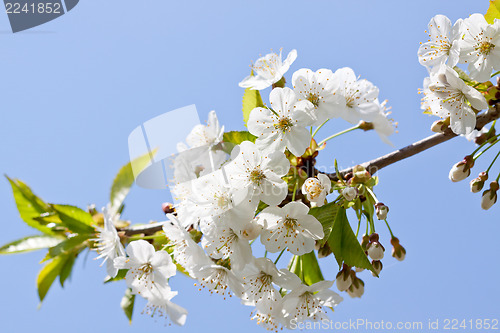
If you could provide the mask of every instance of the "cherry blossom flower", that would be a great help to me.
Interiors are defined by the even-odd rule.
[[[204,234],[202,241],[202,245],[207,252],[212,258],[219,259],[224,259],[229,258],[230,260],[231,267],[237,270],[243,269],[252,259],[252,251],[248,240],[242,236],[239,230],[229,227],[227,222],[215,223],[213,228],[209,232]]]
[[[451,22],[445,15],[436,15],[429,21],[428,28],[429,41],[421,45],[418,51],[418,55],[420,64],[430,69],[438,67],[447,62],[450,67],[454,67],[458,62],[460,54],[459,41],[461,37],[462,29],[462,20],[460,19],[452,26]]]
[[[331,181],[329,177],[324,174],[319,173],[316,177],[311,177],[307,179],[304,183],[302,187],[302,193],[306,195],[307,199],[313,204],[318,207],[323,206],[327,195],[330,193],[331,185]]]
[[[182,267],[193,277],[193,271],[196,266],[210,264],[211,262],[204,252],[201,247],[196,244],[189,233],[181,226],[181,222],[172,214],[167,214],[168,221],[163,225],[163,230],[169,241],[169,245],[171,245],[173,249],[172,251],[173,257],[177,263]]]
[[[249,193],[249,197],[257,202],[260,200],[269,205],[277,205],[283,201],[287,195],[288,189],[287,183],[280,178],[288,173],[290,166],[289,162],[284,153],[277,151],[270,153],[261,152],[256,145],[248,141],[244,141],[233,149],[231,156],[233,161],[224,166],[231,187],[239,191],[244,191],[244,193]]]
[[[465,84],[463,80],[459,77],[455,70],[446,65],[442,65],[435,74],[431,74],[431,81],[428,89],[425,93],[425,101],[430,107],[432,113],[443,118],[450,117],[450,124],[452,131],[456,134],[468,134],[472,132],[476,124],[476,115],[472,108],[479,110],[486,109],[488,105],[483,95],[478,91],[472,87]]]
[[[333,74],[331,70],[327,69],[320,69],[315,72],[305,68],[297,71],[293,74],[292,83],[296,94],[299,100],[307,100],[313,104],[314,108],[310,112],[314,120],[313,125],[318,126],[326,120],[334,117],[333,111],[335,105],[339,103],[340,95],[335,92],[338,88],[335,84],[336,82],[333,78]]]
[[[283,310],[285,314],[286,325],[291,328],[292,320],[296,323],[306,321],[304,320],[319,321],[328,318],[323,307],[328,307],[332,308],[339,304],[343,299],[340,295],[329,289],[333,285],[333,281],[324,280],[316,283],[310,286],[303,285],[303,284],[293,290],[283,298]]]
[[[114,259],[118,257],[125,256],[125,251],[113,222],[114,218],[111,214],[108,208],[103,208],[104,222],[104,228],[96,227],[99,232],[97,240],[96,238],[96,248],[99,255],[96,259],[104,258],[101,266],[106,262],[107,273],[110,277],[116,277],[118,270],[114,265]]]
[[[336,94],[339,94],[339,103],[335,105],[332,114],[354,124],[358,123],[360,120],[371,121],[380,109],[375,100],[377,99],[379,92],[378,88],[368,81],[364,79],[358,80],[354,72],[351,68],[345,67],[337,70],[334,74],[335,86],[339,87]]]
[[[264,108],[256,108],[251,111],[247,125],[249,132],[258,137],[256,143],[259,148],[264,151],[284,151],[286,147],[293,154],[300,157],[311,143],[311,134],[305,127],[312,125],[313,120],[308,112],[313,109],[313,104],[306,100],[298,101],[294,92],[289,88],[275,88],[271,92],[269,97],[272,109]]]
[[[261,234],[261,243],[265,246],[267,251],[274,253],[282,250],[288,247],[289,251],[296,255],[302,255],[310,252],[314,250],[315,240],[323,239],[324,235],[322,224],[313,216],[308,214],[310,208],[301,202],[291,202],[282,207],[268,207],[261,212],[257,217],[264,222],[265,228]]]
[[[165,251],[155,251],[154,246],[144,240],[138,240],[132,242],[127,246],[126,251],[128,257],[119,257],[114,259],[115,267],[119,269],[128,269],[125,279],[128,287],[132,288],[132,293],[137,293],[146,298],[160,288],[168,288],[168,278],[176,274],[176,268],[171,259],[169,254]]]
[[[212,293],[216,293],[222,295],[225,300],[226,295],[231,297],[230,291],[231,291],[238,296],[242,294],[242,283],[233,272],[225,267],[215,264],[206,265],[197,267],[194,274],[200,284],[201,288],[207,288]]]
[[[494,24],[488,24],[482,14],[473,14],[463,21],[464,27],[463,32],[463,36],[460,42],[460,62],[468,64],[469,75],[471,79],[481,82],[485,82],[489,80],[493,69],[500,70],[500,21],[496,19]]]
[[[175,324],[181,326],[185,324],[188,312],[186,309],[170,301],[172,298],[177,295],[177,292],[173,291],[168,287],[163,289],[161,293],[154,293],[148,297],[148,302],[144,311],[148,315],[168,318]]]
[[[215,111],[210,111],[208,116],[207,125],[200,124],[195,126],[187,136],[186,141],[190,148],[193,148],[205,146],[212,147],[222,141],[223,136],[224,132],[224,126],[220,126],[217,116]],[[177,145],[178,151],[181,152],[189,148],[182,143]]]
[[[279,81],[288,70],[290,66],[295,60],[297,56],[296,50],[294,48],[288,55],[286,59],[282,62],[282,54],[281,49],[279,55],[275,53],[270,53],[265,56],[260,58],[252,65],[252,69],[256,76],[251,75],[247,77],[239,83],[239,86],[243,88],[249,88],[255,90],[261,90],[266,88]]]
[[[376,113],[371,121],[373,128],[383,142],[389,145],[393,146],[392,142],[390,141],[388,137],[393,134],[395,130],[392,120],[387,117],[391,113],[387,111],[386,113],[387,109],[384,105],[388,102],[386,100],[381,103],[376,98],[375,103],[379,104],[379,112]]]

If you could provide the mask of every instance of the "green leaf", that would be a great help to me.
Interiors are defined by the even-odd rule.
[[[122,205],[132,186],[135,180],[134,175],[137,175],[144,170],[147,166],[151,164],[151,158],[156,154],[157,150],[156,148],[151,154],[146,154],[138,157],[125,165],[121,168],[113,181],[110,194],[110,200],[112,207],[118,209]]]
[[[493,24],[494,23],[494,19],[500,19],[500,0],[490,0],[490,4],[488,9],[485,15],[484,16],[486,20],[489,24]]]
[[[133,310],[135,301],[135,296],[130,288],[128,288],[125,293],[125,294],[122,299],[120,305],[129,321],[130,325],[132,321]]]
[[[57,212],[62,222],[67,228],[76,233],[84,234],[85,233],[95,233],[95,229],[91,226],[94,222],[91,215],[87,212],[77,207],[68,205],[52,205],[53,209]]]
[[[0,248],[0,254],[10,254],[19,253],[38,250],[47,248],[55,246],[62,242],[65,238],[45,235],[36,235],[34,236],[28,236],[5,245]]]
[[[327,241],[330,248],[334,254],[340,269],[343,262],[352,267],[353,266],[360,268],[364,268],[369,270],[374,271],[373,267],[367,257],[360,245],[351,227],[347,218],[346,211],[343,207],[340,207],[337,212],[332,231]]]
[[[339,209],[338,205],[333,202],[327,204],[320,207],[315,207],[310,209],[309,214],[315,217],[319,220],[323,227],[324,234],[324,238],[319,242],[321,246],[325,244],[330,236],[330,234],[334,225],[335,218]]]
[[[73,266],[78,255],[78,252],[73,252],[68,255],[66,260],[61,269],[61,271],[59,275],[59,279],[61,287],[64,287],[64,282],[70,277],[73,267]]]
[[[39,273],[37,278],[37,282],[38,294],[41,302],[43,301],[49,289],[56,278],[60,274],[61,270],[65,263],[68,257],[66,256],[58,256],[53,259],[46,264]]]
[[[242,103],[243,119],[246,127],[246,125],[248,120],[251,112],[254,108],[259,107],[264,107],[264,104],[261,97],[259,90],[251,90],[250,88],[246,88],[243,96]],[[253,71],[252,74],[250,75],[253,75]]]
[[[293,256],[289,265],[289,270],[299,276],[305,284],[310,285],[320,281],[323,281],[324,279],[320,268],[314,251],[310,251],[312,252],[299,256],[295,255]]]
[[[73,237],[69,238],[53,247],[50,248],[48,252],[47,257],[49,259],[65,253],[67,252],[71,252],[74,248],[80,245],[84,242],[89,239],[90,234],[80,234]]]
[[[230,154],[233,148],[237,145],[238,145],[244,141],[246,141],[255,142],[255,141],[257,137],[253,135],[247,131],[231,131],[229,132],[225,132],[223,135],[223,141],[222,150],[229,154]]]
[[[52,230],[42,223],[34,219],[42,214],[50,211],[50,207],[40,198],[35,195],[28,186],[18,179],[12,179],[5,175],[11,185],[16,205],[22,219],[30,226],[46,234],[55,234]]]

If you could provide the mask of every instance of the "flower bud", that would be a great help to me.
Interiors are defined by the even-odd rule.
[[[383,266],[382,262],[379,260],[373,260],[372,263],[372,265],[376,273],[376,275],[373,271],[372,274],[375,277],[380,274],[381,270],[382,270]]]
[[[403,246],[402,247],[399,243],[399,239],[395,237],[394,236],[391,240],[391,244],[393,245],[392,254],[393,257],[399,261],[403,261],[404,260],[406,255],[406,251]]]
[[[454,165],[451,169],[449,173],[449,179],[454,182],[457,182],[462,180],[468,177],[471,173],[470,169],[473,167],[474,163],[472,156],[466,156],[463,160]]]
[[[358,194],[358,190],[356,187],[352,187],[348,186],[342,190],[342,194],[344,198],[348,201],[352,201],[356,198]]]
[[[384,220],[388,217],[387,216],[389,209],[387,206],[380,202],[376,204],[375,203],[376,213],[378,220]]]
[[[431,131],[437,133],[443,133],[447,126],[445,128],[444,125],[444,121],[442,120],[436,120],[431,126]]]
[[[337,274],[336,279],[336,285],[338,290],[341,291],[345,291],[351,286],[352,282],[351,270],[348,266],[344,264],[342,270]]]
[[[499,188],[499,186],[498,182],[494,181],[490,183],[490,187],[488,190],[484,191],[482,196],[481,203],[481,208],[485,210],[487,210],[493,206],[496,203],[497,199],[497,192]]]
[[[351,285],[347,291],[350,296],[354,298],[356,297],[360,298],[364,293],[364,282],[360,279],[356,277],[355,277]]]
[[[264,227],[255,221],[257,220],[252,220],[251,222],[247,223],[240,233],[242,238],[249,240],[253,240],[257,238],[260,234],[263,228]]]
[[[370,237],[368,235],[364,234],[362,238],[361,245],[362,248],[365,252],[367,249],[367,247],[370,241]]]
[[[175,209],[172,203],[166,202],[161,205],[162,209],[165,214],[170,214],[175,212]]]
[[[381,260],[384,256],[384,249],[382,245],[378,242],[373,242],[368,245],[368,249],[367,251],[369,256],[374,260]]]
[[[363,183],[367,181],[371,178],[371,175],[363,166],[359,165],[358,165],[353,168],[353,177],[351,180],[351,182],[356,183]]]
[[[472,180],[471,179],[470,186],[471,192],[476,193],[480,191],[481,191],[484,186],[485,181],[488,179],[488,174],[485,172],[481,172],[478,177]]]
[[[356,267],[355,270],[357,273],[362,272],[365,270],[364,268]]]

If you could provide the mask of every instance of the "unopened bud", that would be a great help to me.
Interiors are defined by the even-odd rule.
[[[385,220],[389,211],[389,208],[385,205],[383,203],[379,202],[380,203],[375,204],[377,218],[380,220]]]
[[[364,268],[356,267],[355,270],[357,273],[363,272],[365,269]]]
[[[353,281],[351,285],[347,291],[350,296],[354,298],[356,297],[360,298],[364,293],[364,282],[360,279],[356,277]]]
[[[399,261],[403,261],[404,260],[406,255],[406,251],[404,247],[400,245],[399,240],[398,238],[394,237],[391,239],[391,243],[393,246],[392,252],[392,256]]]
[[[488,179],[488,174],[485,172],[481,172],[478,177],[472,180],[471,179],[470,186],[471,192],[476,193],[480,191],[481,191],[484,186],[485,181]]]
[[[162,204],[162,209],[165,214],[170,214],[175,212],[175,209],[172,203],[166,202]]]
[[[470,175],[471,171],[470,170],[473,166],[474,165],[474,161],[471,156],[466,156],[463,160],[455,164],[451,169],[449,173],[449,179],[454,182],[457,182],[462,180],[466,178]]]
[[[342,190],[342,194],[344,198],[348,201],[352,201],[356,198],[358,194],[358,190],[356,187],[352,187],[348,186]]]
[[[370,241],[370,237],[369,236],[365,234],[365,236],[364,234],[362,238],[361,245],[362,248],[365,252],[367,249],[367,247]]]
[[[444,128],[444,124],[443,120],[436,120],[431,126],[431,131],[437,133],[443,133],[447,126],[445,127]]]
[[[372,271],[372,275],[376,277],[378,275],[379,275],[383,267],[383,265],[381,261],[379,260],[373,260],[372,263],[372,265],[374,269],[375,273],[373,272]]]
[[[384,247],[378,242],[371,242],[368,246],[368,247],[367,251],[369,256],[374,260],[381,260],[384,256]]]
[[[485,210],[487,210],[493,206],[496,203],[497,199],[497,192],[499,188],[499,186],[498,182],[494,181],[490,183],[490,187],[488,190],[484,191],[482,196],[481,203],[481,208]]]
[[[358,165],[353,168],[353,178],[351,181],[351,182],[356,183],[363,183],[367,181],[371,178],[371,175],[363,166],[359,165]]]
[[[336,285],[338,290],[341,291],[345,291],[351,286],[352,282],[351,270],[348,266],[344,264],[342,270],[337,274],[336,279]]]

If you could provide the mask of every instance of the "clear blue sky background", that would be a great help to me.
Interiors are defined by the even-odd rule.
[[[418,90],[427,71],[418,64],[416,53],[429,19],[436,14],[444,14],[455,20],[487,9],[488,1],[234,1],[83,1],[68,14],[52,22],[23,33],[11,34],[6,14],[0,14],[0,95],[0,172],[23,180],[48,202],[76,204],[82,207],[95,202],[99,207],[106,204],[112,179],[119,167],[128,160],[127,136],[134,128],[150,118],[185,105],[196,104],[202,120],[214,108],[227,129],[242,129],[240,80],[248,74],[250,61],[272,49],[298,49],[298,58],[288,75],[302,67],[335,69],[346,66],[378,85],[382,99],[388,98],[400,132],[391,138],[398,148],[431,134],[428,126],[436,119],[421,114]],[[451,183],[447,177],[450,167],[474,148],[466,139],[455,139],[420,155],[383,170],[376,191],[380,199],[390,206],[390,223],[409,253],[402,264],[390,257],[389,236],[381,225],[381,238],[388,251],[380,280],[366,272],[359,275],[366,282],[366,292],[361,300],[347,297],[332,316],[332,320],[417,321],[456,319],[499,318],[499,277],[498,238],[500,232],[499,205],[486,212],[479,208],[480,195],[470,194],[467,183]],[[145,304],[139,301],[131,327],[118,307],[126,284],[102,285],[105,272],[92,258],[78,260],[72,278],[63,291],[59,285],[53,286],[39,311],[35,282],[43,251],[28,254],[0,257],[2,300],[0,304],[0,332],[7,332],[126,332],[162,331],[191,332],[207,329],[223,332],[257,331],[256,325],[249,321],[250,308],[197,291],[192,281],[180,276],[171,280],[172,287],[180,292],[174,300],[190,310],[186,327],[163,327],[163,322],[139,314]],[[389,152],[393,149],[382,143],[374,133],[350,133],[329,145],[319,163],[330,165],[335,157],[344,168]],[[169,200],[168,192],[135,188],[128,199],[124,217],[139,222],[162,219],[160,203]],[[23,224],[18,216],[7,180],[0,182],[1,229],[0,244],[37,233]],[[336,267],[333,257],[321,260],[326,278],[334,279]],[[339,121],[321,131],[321,138],[349,125]],[[485,169],[484,163],[479,163],[474,175]]]

